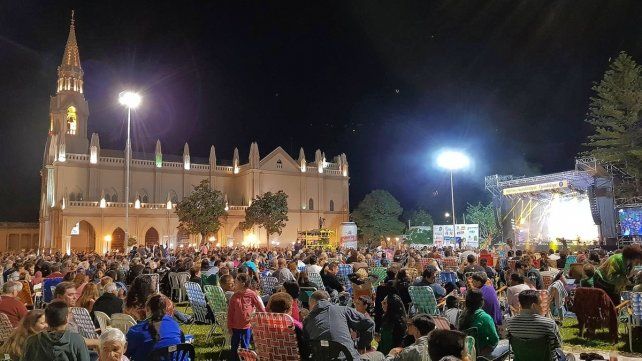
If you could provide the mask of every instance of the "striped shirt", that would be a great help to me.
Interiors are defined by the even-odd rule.
[[[555,349],[560,348],[562,343],[561,336],[557,325],[553,319],[540,315],[529,309],[520,311],[522,312],[506,321],[506,326],[509,337],[512,336],[527,340],[540,338],[547,336],[551,344],[551,348],[553,355],[553,359],[556,359],[555,353]]]

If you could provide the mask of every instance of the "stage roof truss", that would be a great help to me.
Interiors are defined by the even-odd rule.
[[[496,175],[486,177],[485,181],[487,190],[495,196],[502,196],[511,197],[519,196],[523,194],[535,196],[535,193],[560,193],[564,194],[571,193],[578,193],[583,194],[594,183],[594,179],[590,173],[586,171],[573,170],[569,171],[530,177],[519,177]],[[553,182],[559,182],[567,180],[569,186],[562,188],[553,190],[506,195],[502,193],[504,189]]]

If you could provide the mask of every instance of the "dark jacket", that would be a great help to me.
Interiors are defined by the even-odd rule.
[[[359,340],[358,348],[369,348],[372,341],[375,326],[374,321],[362,314],[351,308],[346,307],[333,304],[327,300],[320,300],[305,320],[303,330],[306,339],[314,341],[319,340],[329,340],[337,342],[345,346],[350,352],[355,360],[360,360],[359,354],[355,348],[350,332],[351,329],[357,333]]]
[[[322,272],[321,276],[325,287],[328,292],[331,293],[334,289],[338,292],[342,292],[345,290],[343,285],[336,276],[327,272]]]
[[[82,337],[79,334],[68,331],[62,332],[46,331],[31,336],[27,339],[25,347],[25,353],[20,360],[29,361],[35,360],[42,361],[90,361],[89,352]]]
[[[98,311],[102,312],[106,314],[110,317],[115,313],[123,313],[123,300],[117,296],[111,293],[106,292],[96,300],[93,306],[92,311],[92,315],[93,317],[93,312]]]

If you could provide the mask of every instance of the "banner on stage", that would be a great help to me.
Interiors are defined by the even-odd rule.
[[[461,243],[461,247],[468,247],[479,248],[479,224],[456,224],[456,232],[453,232],[453,225],[433,225],[433,241],[435,246],[440,247],[457,246]]]
[[[503,189],[503,195],[509,195],[535,192],[553,190],[560,189],[568,187],[568,180],[563,180],[561,181],[556,181],[523,186],[507,188]]]

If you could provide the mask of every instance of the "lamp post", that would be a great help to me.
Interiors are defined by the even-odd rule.
[[[468,156],[462,152],[450,150],[447,150],[440,153],[437,158],[437,165],[442,168],[448,170],[450,173],[451,204],[452,208],[452,214],[451,212],[453,227],[453,238],[456,238],[456,217],[454,201],[454,193],[453,172],[457,170],[463,169],[469,166],[470,160]]]
[[[127,134],[125,151],[126,173],[125,196],[125,217],[126,221],[125,232],[125,241],[127,245],[129,241],[129,196],[130,174],[130,166],[131,158],[130,160],[131,148],[130,134],[131,128],[131,110],[137,108],[141,101],[141,98],[139,94],[131,91],[124,91],[119,94],[119,102],[127,108]]]

